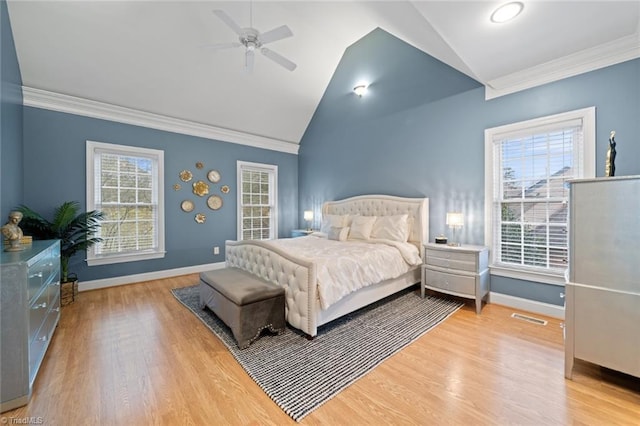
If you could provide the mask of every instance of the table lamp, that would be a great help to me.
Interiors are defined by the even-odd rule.
[[[310,231],[312,230],[311,225],[312,220],[313,222],[313,211],[309,210],[305,210],[307,211],[304,211],[304,219],[307,223],[308,225],[307,230]]]
[[[448,227],[453,229],[453,236],[452,241],[448,244],[451,246],[460,246],[460,244],[457,240],[456,231],[464,226],[464,217],[463,213],[457,212],[450,212],[446,214],[446,224]]]

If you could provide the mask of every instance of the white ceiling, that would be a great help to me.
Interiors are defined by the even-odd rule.
[[[259,54],[252,74],[243,73],[243,53],[240,48],[214,52],[203,49],[203,45],[237,40],[235,34],[211,12],[222,8],[242,27],[249,26],[249,3],[237,1],[222,2],[168,1],[8,1],[9,13],[24,87],[31,88],[156,114],[218,129],[236,131],[281,143],[298,144],[346,48],[374,29],[379,27],[484,84],[489,98],[640,56],[640,1],[526,1],[523,13],[514,21],[504,24],[490,24],[489,15],[503,1],[336,1],[253,1],[253,26],[262,32],[287,24],[295,36],[269,44],[270,48],[298,64],[292,73]]]

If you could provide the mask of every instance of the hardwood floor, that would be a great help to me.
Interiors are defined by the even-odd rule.
[[[28,417],[41,418],[43,424],[55,425],[186,424],[198,425],[211,424],[296,424],[249,377],[215,336],[171,295],[170,288],[197,284],[197,274],[81,293],[75,303],[63,308],[61,320],[37,379],[30,405],[0,415],[1,422],[12,424]],[[574,371],[574,381],[565,380],[563,374],[563,345],[560,321],[550,318],[547,327],[509,318],[513,310],[496,305],[485,305],[481,315],[476,315],[470,301],[466,306],[440,325],[379,366],[302,420],[302,425],[375,424],[447,424],[592,425],[605,424],[640,425],[640,380],[578,362]]]

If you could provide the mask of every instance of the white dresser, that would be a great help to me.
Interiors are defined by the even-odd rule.
[[[27,404],[30,398],[33,384],[60,316],[60,243],[57,239],[47,241],[36,241],[23,252],[0,252],[0,284],[1,334],[0,355],[2,361],[0,365],[1,375],[0,387],[1,407],[2,412]]]
[[[422,268],[421,295],[425,298],[425,289],[428,289],[462,297],[474,299],[476,306],[476,313],[480,314],[482,300],[487,296],[489,289],[488,248],[483,246],[464,245],[460,246],[449,246],[445,244],[426,243],[424,247],[424,256]]]
[[[565,335],[565,378],[571,378],[575,358],[640,377],[640,176],[576,180],[571,182],[570,194],[569,279],[566,284]]]

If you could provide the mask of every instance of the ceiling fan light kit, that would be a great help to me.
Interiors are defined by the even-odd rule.
[[[292,32],[286,24],[263,33],[252,27],[252,22],[248,28],[242,28],[227,14],[222,10],[217,9],[212,12],[238,35],[239,42],[220,43],[208,46],[209,48],[217,50],[235,47],[245,47],[245,70],[250,73],[253,69],[255,53],[257,49],[261,54],[292,72],[297,66],[295,63],[270,49],[263,47],[266,44],[284,39],[293,36]]]

